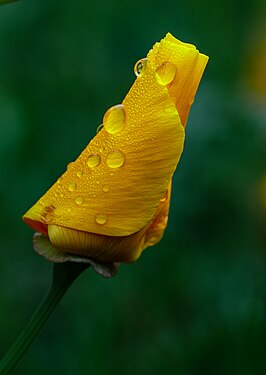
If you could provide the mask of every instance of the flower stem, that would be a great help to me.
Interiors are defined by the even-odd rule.
[[[50,289],[28,323],[15,342],[0,363],[0,375],[5,375],[10,374],[36,337],[61,299],[75,279],[88,267],[88,265],[79,263],[66,262],[61,264],[54,264],[53,275],[53,280]]]

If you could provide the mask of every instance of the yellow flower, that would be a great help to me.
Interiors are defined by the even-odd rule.
[[[172,176],[182,153],[184,140],[184,129],[195,94],[209,57],[199,53],[193,45],[180,42],[168,33],[164,39],[154,45],[145,59],[140,60],[135,66],[136,79],[122,103],[109,109],[103,117],[103,126],[74,163],[69,164],[67,170],[33,207],[23,216],[23,220],[34,229],[48,236],[51,243],[57,249],[103,261],[130,262],[136,260],[145,248],[155,244],[160,240],[167,225],[171,188]]]

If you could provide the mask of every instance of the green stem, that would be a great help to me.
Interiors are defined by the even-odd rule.
[[[88,265],[79,263],[66,262],[61,264],[54,264],[53,279],[51,287],[29,322],[19,336],[15,342],[0,363],[0,375],[7,375],[12,371],[30,346],[33,341],[39,333],[47,321],[49,317],[61,299],[75,279],[88,267]]]

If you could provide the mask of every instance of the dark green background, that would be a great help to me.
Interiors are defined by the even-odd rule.
[[[258,92],[252,83],[256,76],[256,51],[262,37],[266,49],[265,8],[260,1],[203,0],[173,1],[88,1],[24,0],[0,7],[0,230],[0,354],[5,352],[29,318],[49,285],[52,266],[33,252],[31,242],[32,232],[21,220],[21,216],[46,190],[65,169],[66,164],[75,159],[94,134],[107,108],[121,101],[134,80],[133,66],[168,30],[180,39],[194,44],[203,52],[209,55],[210,59],[188,122],[185,149],[174,179],[169,225],[164,238],[158,246],[147,249],[137,263],[122,266],[118,276],[111,280],[102,279],[90,270],[83,274],[66,296],[42,333],[13,374],[95,374],[99,375],[223,374],[266,374],[266,242],[265,238],[266,216],[262,214],[259,187],[266,170],[266,92]]]

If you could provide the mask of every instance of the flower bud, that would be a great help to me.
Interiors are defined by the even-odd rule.
[[[178,41],[169,32],[161,42],[156,43],[145,59],[140,60],[135,66],[136,79],[122,103],[109,109],[103,117],[103,125],[76,161],[70,164],[66,171],[32,208],[23,216],[23,220],[34,229],[48,236],[51,243],[56,249],[106,262],[128,262],[135,261],[146,247],[156,244],[160,240],[167,225],[172,178],[183,149],[186,121],[202,75],[208,60],[207,56],[200,54],[194,46]]]

